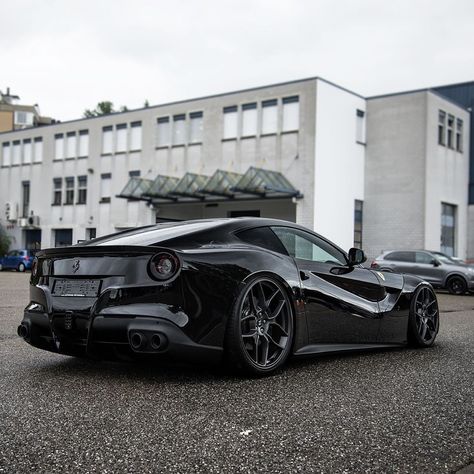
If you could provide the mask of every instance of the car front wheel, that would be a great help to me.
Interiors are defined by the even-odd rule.
[[[257,375],[265,375],[273,372],[284,364],[290,353],[292,345],[294,328],[293,314],[291,302],[283,285],[274,278],[258,276],[253,278],[248,281],[237,298],[229,321],[226,336],[226,356],[231,365],[241,371]]]
[[[450,294],[461,295],[465,293],[467,290],[467,285],[465,280],[461,277],[457,276],[453,276],[448,280],[447,284],[447,288]]]

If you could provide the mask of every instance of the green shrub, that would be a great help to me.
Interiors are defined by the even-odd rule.
[[[4,255],[8,252],[11,241],[10,237],[7,234],[4,228],[0,225],[0,256]]]

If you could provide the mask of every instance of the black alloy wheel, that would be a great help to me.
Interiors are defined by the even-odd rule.
[[[467,285],[465,281],[462,277],[458,276],[453,276],[448,280],[447,284],[447,288],[450,294],[461,295],[465,293],[467,289]]]
[[[233,314],[229,323],[227,338],[227,350],[230,361],[239,369],[261,375],[270,373],[282,365],[287,359],[291,349],[293,337],[293,314],[290,300],[284,287],[275,279],[268,277],[257,277],[248,282],[237,299]]]
[[[439,309],[436,295],[431,287],[426,286],[422,286],[416,290],[412,303],[412,307],[410,312],[409,331],[409,338],[411,342],[420,347],[429,347],[434,343],[439,329]]]

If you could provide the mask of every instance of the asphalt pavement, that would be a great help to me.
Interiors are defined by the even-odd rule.
[[[435,347],[423,350],[405,349],[338,356],[326,356],[304,361],[294,361],[276,375],[261,379],[244,379],[214,368],[179,366],[160,367],[127,363],[95,362],[48,353],[29,346],[16,335],[16,329],[28,300],[28,275],[2,271],[0,275],[0,472],[104,472],[226,472],[326,472],[441,473],[457,471],[474,462],[474,296],[455,297],[448,295],[439,295],[442,310],[440,332]]]

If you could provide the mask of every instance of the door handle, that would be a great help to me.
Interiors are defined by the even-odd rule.
[[[300,277],[302,281],[307,280],[310,278],[309,274],[307,272],[301,271],[300,272]]]

